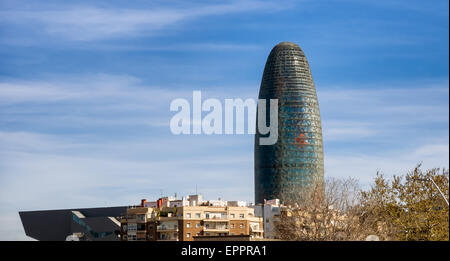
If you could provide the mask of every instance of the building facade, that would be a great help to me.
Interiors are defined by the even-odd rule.
[[[308,62],[302,50],[298,45],[288,42],[282,42],[273,48],[267,60],[260,88],[259,99],[278,99],[278,141],[273,145],[259,145],[259,140],[261,136],[257,130],[255,137],[254,161],[255,167],[255,204],[264,203],[264,199],[280,199],[283,203],[297,196],[299,191],[317,181],[323,180],[324,170],[322,136],[322,132],[318,101],[312,76]],[[266,118],[270,124],[269,117]]]
[[[264,236],[265,239],[275,239],[276,237],[275,228],[276,224],[279,220],[281,210],[284,206],[281,205],[279,199],[274,199],[270,200],[266,200],[265,203],[255,205],[253,207],[255,211],[255,216],[262,217],[263,220]]]
[[[199,201],[197,195],[189,196],[190,199],[195,198],[198,200],[190,200],[184,199],[183,205],[172,206],[170,205],[180,201],[176,199],[169,200],[159,199],[156,203],[143,201],[140,206],[128,207],[126,214],[121,219],[121,240],[126,241],[193,241],[194,237],[209,236],[207,237],[222,236],[247,235],[253,238],[263,238],[264,234],[262,218],[255,216],[254,208],[247,206],[242,206],[242,203],[230,201],[230,202],[218,200],[212,201]]]

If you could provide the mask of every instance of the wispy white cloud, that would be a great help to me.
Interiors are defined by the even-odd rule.
[[[138,78],[126,75],[119,75],[97,74],[95,75],[73,76],[69,75],[52,79],[29,81],[18,80],[4,81],[0,82],[0,104],[11,104],[24,102],[33,103],[56,102],[67,101],[90,102],[98,102],[99,99],[120,99],[124,100],[133,99],[137,99],[150,101],[154,96],[162,98],[174,93],[157,86],[152,87],[143,85]]]
[[[70,48],[77,49],[91,50],[102,51],[122,51],[129,52],[150,51],[165,52],[163,51],[176,52],[208,52],[206,51],[216,52],[221,51],[226,52],[231,51],[229,52],[249,51],[260,50],[263,48],[261,45],[253,44],[237,43],[219,42],[195,42],[191,43],[187,42],[175,44],[162,44],[144,45],[146,46],[138,45],[130,45],[122,43],[120,44],[106,43],[108,44],[98,43],[89,43],[87,44],[78,43],[70,45]]]
[[[144,34],[148,36],[160,31],[165,28],[200,17],[215,15],[221,15],[264,10],[269,11],[277,10],[287,8],[287,6],[274,3],[274,2],[251,0],[245,0],[241,1],[226,1],[222,3],[210,3],[175,6],[173,4],[169,7],[164,5],[154,6],[150,8],[102,8],[90,6],[62,6],[58,8],[50,5],[47,10],[41,7],[34,10],[9,10],[0,12],[0,21],[11,24],[22,25],[28,25],[32,24],[38,26],[38,30],[42,31],[47,34],[61,37],[65,39],[79,41],[87,41],[103,39],[121,36],[130,36],[138,34]]]
[[[323,136],[325,137],[325,141],[329,142],[335,140],[354,140],[361,139],[377,135],[378,131],[374,128],[373,128],[372,124],[362,122],[354,121],[338,121],[328,120],[323,123]]]
[[[351,152],[337,153],[326,153],[325,158],[325,175],[333,177],[343,178],[351,176],[360,180],[363,185],[367,187],[373,180],[377,171],[379,171],[390,177],[394,175],[404,175],[421,162],[424,169],[435,168],[449,168],[449,150],[448,139],[441,142],[443,143],[431,144],[425,144],[414,149],[408,149],[395,147],[390,150],[370,154],[366,153],[359,153],[355,151]]]
[[[392,136],[398,137],[401,132],[411,131],[424,130],[436,124],[443,124],[448,123],[449,111],[448,106],[448,95],[449,91],[448,80],[442,80],[437,82],[396,83],[384,84],[380,86],[338,87],[321,86],[318,93],[324,132],[324,139],[329,142],[338,141],[346,141],[377,136],[379,138]]]
[[[350,2],[356,4],[367,4],[378,8],[383,7],[387,9],[399,9],[403,11],[405,10],[410,11],[429,14],[443,16],[449,16],[448,10],[449,6],[447,1],[438,1],[431,5],[424,5],[422,1],[412,0],[414,1],[403,1],[399,0],[385,1],[356,0],[343,0],[346,2]]]

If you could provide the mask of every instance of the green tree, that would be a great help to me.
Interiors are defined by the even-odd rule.
[[[361,192],[360,207],[361,216],[360,221],[366,232],[375,234],[386,240],[411,240],[415,241],[422,240],[444,240],[449,241],[449,207],[437,188],[433,185],[433,180],[443,193],[445,198],[448,200],[449,192],[449,174],[448,170],[432,169],[423,172],[420,163],[414,170],[403,176],[395,176],[390,180],[385,178],[382,174],[378,173],[375,179],[375,183],[370,190]]]

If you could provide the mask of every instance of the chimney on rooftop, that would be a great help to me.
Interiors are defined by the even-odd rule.
[[[144,206],[147,201],[146,199],[142,199],[141,202],[141,207],[145,207]]]

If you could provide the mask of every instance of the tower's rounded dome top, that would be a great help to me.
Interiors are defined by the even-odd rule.
[[[291,42],[283,41],[285,42],[281,42],[274,47],[294,47],[301,48],[298,45],[292,42]]]
[[[275,46],[273,47],[272,51],[279,52],[279,51],[288,50],[297,50],[303,53],[303,50],[296,44],[292,42],[288,42],[284,41],[279,43]]]

